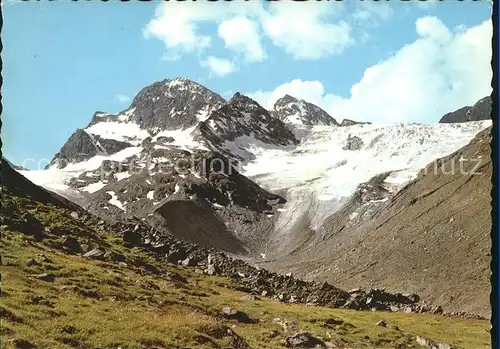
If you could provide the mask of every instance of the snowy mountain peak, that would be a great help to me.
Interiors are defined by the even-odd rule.
[[[269,147],[293,146],[299,142],[291,131],[287,129],[286,125],[280,120],[274,117],[265,109],[252,99],[237,92],[227,104],[214,112],[210,116],[205,122],[201,122],[195,131],[197,139],[202,139],[209,142],[211,147],[230,157],[236,157],[240,159],[247,159],[252,158],[252,154],[248,152],[248,148],[256,144],[265,144]]]
[[[277,100],[271,112],[272,115],[277,118],[288,124],[297,125],[332,125],[339,126],[338,122],[325,111],[316,105],[294,97],[287,94],[283,97]]]
[[[100,111],[95,112],[90,123],[85,129],[79,130],[72,135],[54,158],[49,166],[63,168],[69,163],[84,161],[98,155],[112,155],[128,147],[136,147],[149,137],[165,131],[179,131],[194,128],[198,123],[207,119],[211,113],[227,103],[225,99],[201,85],[186,78],[175,78],[156,82],[144,88],[137,94],[129,108],[117,114],[108,113]]]
[[[209,114],[227,102],[219,95],[211,91],[205,87],[193,81],[183,78],[177,78],[175,79],[167,79],[160,82],[156,82],[142,89],[133,100],[132,107],[136,108],[132,120],[145,129],[172,130],[194,126],[197,122],[206,120]]]
[[[286,94],[286,95],[277,100],[278,101],[274,104],[277,105],[283,105],[291,103],[302,101],[302,99],[299,99],[288,94]]]

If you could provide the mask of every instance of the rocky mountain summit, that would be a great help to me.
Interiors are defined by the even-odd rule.
[[[77,129],[70,137],[53,159],[47,166],[47,168],[54,166],[58,168],[64,168],[70,163],[75,163],[85,161],[97,155],[101,155],[106,156],[114,154],[132,145],[128,142],[103,138],[98,135],[94,135],[83,129]]]
[[[492,101],[490,96],[486,96],[477,102],[472,106],[463,107],[453,112],[447,113],[440,119],[439,123],[454,123],[474,121],[487,120],[491,119]]]
[[[206,88],[190,80],[183,78],[178,78],[174,79],[167,79],[153,84],[140,91],[134,99],[130,108],[135,110],[130,120],[139,124],[142,128],[154,131],[157,130],[173,130],[181,128],[188,128],[198,123],[207,119],[211,112],[216,110],[226,103],[222,97]]]
[[[275,118],[279,119],[288,124],[313,125],[328,125],[339,126],[339,123],[325,111],[319,107],[311,103],[309,103],[301,99],[298,99],[289,95],[285,95],[285,96],[277,100],[272,109],[271,113]]]

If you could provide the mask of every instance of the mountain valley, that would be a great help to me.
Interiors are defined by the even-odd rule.
[[[10,324],[3,330],[13,347],[138,348],[230,347],[235,348],[320,347],[339,348],[401,348],[430,347],[487,348],[489,341],[491,236],[491,98],[485,97],[475,105],[448,114],[434,124],[372,124],[357,120],[336,120],[320,107],[286,94],[269,110],[238,92],[228,101],[198,83],[182,78],[159,81],[141,90],[128,108],[117,114],[96,112],[86,127],[76,130],[44,169],[27,170],[2,160],[2,205],[8,208],[2,222],[3,280],[14,280],[26,299],[34,297],[30,284],[43,296],[45,305],[14,299],[12,286],[6,287],[6,306],[1,310]],[[36,312],[50,335],[36,340],[30,312]],[[150,328],[137,338],[127,334],[122,319]],[[78,304],[82,313],[72,315],[68,309]],[[160,336],[168,328],[176,328],[170,338]],[[90,323],[93,309],[99,313],[97,324]],[[33,346],[18,346],[15,341],[24,340]],[[69,333],[62,324],[74,321]],[[114,315],[108,310],[120,308],[124,309]],[[51,320],[60,327],[50,329]]]

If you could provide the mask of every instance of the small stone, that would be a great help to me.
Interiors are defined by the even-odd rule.
[[[32,258],[31,258],[26,261],[26,266],[30,267],[35,266],[41,266],[41,263],[40,263],[34,259]]]
[[[126,258],[125,257],[123,254],[114,253],[114,252],[109,251],[104,254],[104,258],[111,261],[116,262],[124,262]]]
[[[165,276],[165,277],[167,280],[181,283],[187,283],[187,282],[186,278],[175,272],[167,272]]]
[[[124,244],[128,245],[137,246],[141,245],[142,241],[142,237],[140,233],[136,231],[127,230],[123,232],[123,240]]]
[[[83,255],[83,257],[94,259],[98,259],[104,255],[104,252],[98,248],[94,248]]]
[[[287,348],[314,348],[318,346],[325,347],[325,344],[319,339],[313,336],[308,332],[300,332],[296,334],[285,339],[285,344]]]
[[[384,321],[382,320],[378,322],[377,323],[376,325],[380,327],[387,327],[387,323]]]
[[[61,331],[62,333],[71,334],[75,334],[76,332],[76,328],[72,326],[66,325],[68,326],[64,326]]]
[[[194,260],[188,257],[188,258],[185,259],[180,263],[184,266],[193,266],[195,265]]]
[[[432,311],[432,313],[438,315],[443,314],[444,311],[443,310],[441,306],[439,306],[435,307]]]
[[[43,274],[34,275],[34,277],[40,280],[48,282],[54,282],[56,277],[55,276],[54,274],[48,273],[41,273]]]
[[[245,295],[240,298],[241,300],[248,301],[254,301],[259,300],[255,295],[249,294],[247,295]]]
[[[20,339],[12,339],[11,342],[14,348],[17,349],[35,349],[36,347],[28,341]]]

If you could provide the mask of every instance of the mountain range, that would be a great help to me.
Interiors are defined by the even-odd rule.
[[[113,227],[132,222],[187,244],[219,253],[251,267],[281,274],[291,274],[310,283],[326,281],[341,288],[383,289],[391,294],[418,294],[430,310],[438,306],[445,314],[490,317],[489,293],[490,241],[491,141],[491,97],[485,97],[474,105],[445,115],[438,123],[380,125],[346,119],[340,122],[316,105],[288,95],[280,98],[269,111],[247,96],[237,93],[229,100],[188,79],[176,78],[157,82],[141,90],[128,108],[117,114],[95,112],[87,126],[74,132],[45,169],[27,170],[18,167],[12,170],[71,205],[75,205]],[[401,312],[404,307],[392,303],[393,310]]]

